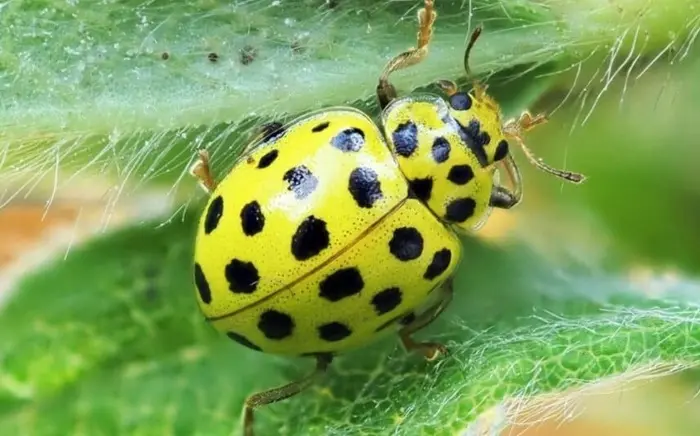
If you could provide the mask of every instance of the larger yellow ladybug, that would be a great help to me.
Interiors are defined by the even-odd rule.
[[[538,161],[521,141],[521,133],[546,119],[523,114],[520,119],[503,123],[498,105],[476,81],[472,92],[459,92],[451,81],[438,81],[448,99],[435,95],[414,95],[398,98],[388,78],[392,72],[420,62],[426,56],[436,14],[431,0],[419,11],[418,46],[391,59],[380,76],[377,94],[382,109],[381,128],[362,112],[344,106],[309,114],[285,126],[273,123],[250,145],[218,185],[209,172],[208,155],[203,151],[191,171],[211,195],[200,222],[195,245],[194,276],[199,306],[209,323],[240,344],[262,352],[296,356],[313,356],[318,363],[314,373],[299,381],[248,397],[244,410],[244,434],[253,435],[253,409],[292,396],[308,386],[315,376],[323,372],[336,354],[367,344],[386,332],[397,331],[404,346],[432,360],[447,350],[440,344],[414,341],[411,335],[434,320],[452,299],[451,278],[461,258],[461,245],[455,231],[470,231],[483,222],[492,207],[511,208],[521,200],[520,176],[510,153],[507,137],[515,139],[538,167],[575,183],[584,180],[582,175],[553,169]],[[495,170],[502,167],[515,187],[513,191],[495,183]],[[465,52],[464,63],[469,75],[468,55],[481,30],[477,28]]]

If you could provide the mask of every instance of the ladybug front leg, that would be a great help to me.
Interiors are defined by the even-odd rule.
[[[210,193],[214,191],[216,187],[216,183],[211,173],[209,161],[209,153],[205,150],[199,150],[198,154],[198,158],[190,168],[189,173],[197,179],[201,187],[208,193]]]
[[[442,312],[448,307],[453,298],[453,282],[451,278],[446,281],[441,290],[442,295],[440,300],[434,305],[430,307],[421,314],[411,323],[399,331],[399,335],[402,342],[407,351],[414,351],[423,355],[427,360],[431,361],[436,359],[442,355],[447,354],[448,350],[444,345],[433,342],[418,342],[413,339],[411,335],[427,326],[439,317]]]
[[[502,186],[495,186],[492,192],[490,197],[489,206],[502,209],[510,209],[519,204],[521,200],[521,196],[518,196],[506,188]]]
[[[525,110],[517,120],[513,119],[506,122],[503,126],[503,132],[509,136],[516,140],[529,162],[537,168],[543,171],[570,182],[577,184],[581,183],[585,180],[585,176],[579,173],[558,169],[547,164],[541,159],[536,156],[527,146],[523,138],[523,133],[547,122],[547,118],[543,113],[533,116]]]
[[[312,373],[301,379],[283,386],[254,394],[248,397],[245,402],[243,426],[245,436],[254,436],[254,409],[266,405],[289,398],[299,393],[309,387],[315,380],[319,376],[325,373],[333,360],[332,354],[316,354],[316,367]]]
[[[437,15],[434,9],[434,0],[424,0],[424,7],[418,11],[419,29],[417,36],[417,46],[399,54],[390,60],[386,65],[380,77],[377,89],[377,95],[380,107],[383,109],[393,100],[398,96],[395,88],[389,81],[390,74],[398,70],[403,69],[421,62],[427,57],[429,44],[433,33],[433,25]]]

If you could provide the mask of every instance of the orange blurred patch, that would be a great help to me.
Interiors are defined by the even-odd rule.
[[[487,240],[493,240],[505,238],[515,227],[516,223],[516,216],[511,211],[495,209],[491,214],[488,220],[480,230],[476,233],[477,237],[483,238]]]
[[[163,192],[146,190],[129,198],[125,198],[118,202],[110,202],[104,198],[111,186],[104,180],[91,178],[80,180],[70,187],[51,194],[51,187],[36,190],[35,194],[28,199],[16,199],[0,209],[0,301],[21,277],[45,262],[54,258],[62,258],[69,255],[70,249],[91,236],[122,225],[135,219],[148,219],[158,216],[163,216],[171,208],[172,198],[167,198]],[[47,207],[45,202],[46,198],[52,198],[51,204]]]
[[[74,205],[52,205],[48,211],[41,204],[23,203],[14,203],[0,210],[0,271],[19,257],[27,247],[38,245],[54,229],[68,226],[73,227],[79,213],[79,208]]]

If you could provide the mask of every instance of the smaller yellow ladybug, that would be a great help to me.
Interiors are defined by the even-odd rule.
[[[518,142],[529,160],[539,168],[571,182],[582,183],[584,176],[551,168],[533,156],[521,139],[521,133],[545,121],[542,115],[532,117],[526,111],[519,119],[502,123],[499,106],[476,81],[471,92],[460,92],[452,81],[442,80],[437,83],[448,99],[430,93],[399,98],[389,80],[391,72],[419,63],[426,57],[436,15],[433,0],[424,0],[424,7],[419,11],[418,46],[391,59],[380,76],[377,95],[382,110],[380,126],[364,113],[350,107],[336,107],[305,115],[286,126],[272,122],[245,150],[226,177],[218,185],[210,173],[207,153],[203,151],[191,171],[211,195],[197,228],[193,274],[199,307],[209,323],[238,343],[255,350],[282,355],[315,357],[317,370],[305,378],[246,398],[243,425],[246,436],[253,436],[254,408],[294,396],[326,370],[336,354],[356,349],[396,329],[404,346],[431,361],[447,351],[442,344],[415,341],[411,336],[437,318],[453,298],[452,277],[463,254],[457,232],[468,232],[483,224],[492,207],[508,209],[521,202],[521,177],[509,150],[508,137]],[[503,168],[515,190],[496,183],[496,168]],[[481,31],[479,27],[473,34],[464,55],[465,70],[469,76],[468,56]]]

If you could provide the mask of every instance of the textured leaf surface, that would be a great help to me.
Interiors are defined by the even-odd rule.
[[[250,391],[267,387],[302,374],[305,367],[237,347],[205,326],[196,310],[189,286],[191,220],[155,230],[149,226],[121,231],[73,252],[69,259],[24,282],[22,291],[7,307],[1,319],[0,428],[3,433],[53,434],[56,429],[87,434],[227,434],[236,424],[242,400]],[[458,430],[504,399],[527,397],[574,387],[637,368],[669,364],[692,365],[700,356],[700,329],[697,305],[638,299],[629,283],[614,275],[597,273],[572,265],[556,267],[522,246],[504,250],[468,242],[469,266],[458,275],[456,303],[428,336],[448,342],[452,355],[434,366],[399,350],[391,339],[340,359],[328,377],[306,394],[260,412],[259,425],[263,435],[280,428],[291,434],[382,434],[396,425],[398,434],[444,434],[447,428]],[[700,283],[685,280],[682,285],[700,292]]]
[[[694,107],[697,85],[690,85],[700,65],[695,62],[677,71],[672,82],[684,86],[684,94],[646,93],[659,79],[651,76],[628,97],[646,109],[620,114],[617,99],[606,99],[588,125],[569,133],[578,108],[565,109],[547,135],[533,134],[531,140],[545,147],[565,143],[556,153],[569,152],[572,166],[586,171],[592,180],[581,187],[560,189],[547,177],[526,168],[528,200],[517,212],[518,220],[508,244],[465,240],[466,258],[457,278],[457,300],[438,322],[419,336],[445,341],[452,351],[448,358],[432,365],[402,351],[393,337],[338,360],[329,375],[303,395],[260,411],[258,423],[261,434],[282,430],[282,434],[443,434],[468,427],[485,411],[598,382],[609,377],[660,374],[696,365],[700,358],[700,325],[697,321],[700,290],[693,253],[697,243],[687,219],[689,209],[679,207],[673,194],[656,196],[654,204],[663,217],[641,222],[635,204],[648,204],[650,190],[638,189],[653,169],[659,176],[654,184],[659,193],[671,193],[680,185],[698,186],[694,165],[676,155],[693,153],[694,130],[682,115]],[[238,428],[241,404],[247,394],[304,375],[312,362],[280,359],[241,348],[205,325],[196,309],[190,275],[194,210],[163,225],[156,221],[113,233],[73,251],[64,259],[25,279],[0,316],[0,432],[111,434],[228,434]],[[640,117],[650,121],[644,126],[655,135],[627,127]],[[651,119],[656,112],[671,113],[672,122]],[[670,264],[676,267],[673,276],[663,273]],[[689,190],[686,199],[698,198],[699,193]],[[506,213],[491,218],[502,223]],[[634,271],[652,267],[646,275]]]
[[[84,2],[65,2],[46,0],[17,0],[4,5],[0,17],[0,65],[0,181],[3,185],[2,202],[41,187],[51,193],[65,188],[80,175],[98,173],[110,178],[112,187],[104,196],[108,205],[154,182],[166,183],[174,196],[196,148],[209,148],[218,171],[228,168],[254,127],[265,121],[288,118],[324,105],[350,104],[375,111],[374,92],[378,75],[388,58],[415,44],[416,12],[422,1],[326,0],[283,1],[263,0],[244,1],[150,2],[135,1],[103,2],[98,12]],[[655,62],[681,58],[696,38],[695,0],[674,0],[666,2],[628,1],[614,7],[606,0],[486,1],[438,0],[439,17],[428,62],[395,75],[396,85],[404,92],[440,79],[463,76],[462,52],[472,24],[484,23],[487,29],[473,56],[474,71],[484,75],[497,75],[514,86],[502,88],[507,98],[501,99],[508,113],[518,112],[543,90],[559,83],[580,88],[600,80],[607,82],[634,69],[636,75]],[[539,91],[520,85],[536,78]]]

